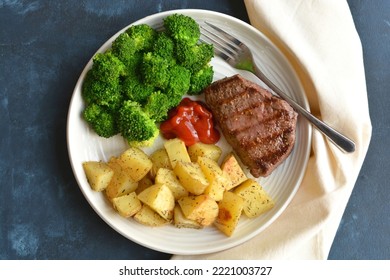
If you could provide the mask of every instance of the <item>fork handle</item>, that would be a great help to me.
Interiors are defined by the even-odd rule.
[[[281,90],[270,80],[255,66],[255,73],[266,85],[287,102],[299,113],[303,116],[310,122],[341,150],[346,153],[351,153],[355,151],[355,143],[350,139],[316,117],[307,110],[301,106],[287,95]]]

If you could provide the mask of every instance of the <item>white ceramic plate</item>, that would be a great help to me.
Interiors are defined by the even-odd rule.
[[[101,218],[115,230],[130,240],[149,248],[160,251],[173,254],[201,254],[215,252],[227,249],[243,243],[258,234],[271,224],[285,209],[298,189],[305,171],[310,149],[311,137],[311,126],[304,120],[299,117],[296,135],[296,143],[293,151],[286,161],[273,172],[269,177],[260,179],[260,183],[276,201],[276,205],[272,210],[257,218],[251,219],[242,218],[232,237],[228,238],[213,227],[200,230],[190,229],[180,229],[170,226],[150,228],[140,224],[131,219],[126,219],[119,216],[105,199],[102,194],[92,191],[86,179],[82,166],[82,162],[90,160],[102,160],[107,161],[112,155],[118,155],[127,148],[126,142],[119,136],[106,139],[97,136],[87,125],[81,116],[84,105],[81,95],[81,87],[85,76],[93,61],[89,61],[82,73],[76,85],[70,105],[68,115],[67,131],[69,156],[76,179],[86,199]],[[151,15],[132,24],[146,23],[153,27],[161,26],[163,18],[174,12],[186,14],[201,23],[206,20],[223,27],[229,32],[235,35],[253,50],[256,61],[279,87],[296,100],[304,107],[308,109],[308,103],[299,80],[292,67],[280,51],[261,33],[250,25],[235,18],[219,13],[203,10],[177,10]],[[215,80],[238,73],[217,57],[212,60],[215,73]],[[129,27],[119,31],[97,51],[102,52],[109,48],[114,39]],[[219,143],[226,154],[232,148],[222,139]],[[158,139],[153,147],[146,150],[148,154],[154,149],[162,147],[162,139]],[[250,74],[241,72],[247,79],[261,83],[257,78]]]

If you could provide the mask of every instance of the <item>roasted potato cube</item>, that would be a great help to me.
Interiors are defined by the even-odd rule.
[[[107,163],[100,161],[87,161],[82,164],[87,180],[94,191],[100,192],[106,189],[106,188],[109,184],[114,174],[114,171],[109,167]]]
[[[132,216],[134,215],[141,209],[142,205],[135,192],[134,192],[118,197],[114,197],[112,201],[115,210],[116,209],[120,215],[127,218]]]
[[[244,212],[247,217],[251,218],[256,217],[269,210],[274,207],[274,202],[272,199],[260,185],[260,184],[255,181],[251,179],[248,179],[236,188],[235,188],[233,192],[238,195],[244,199]]]
[[[214,144],[207,144],[200,142],[198,142],[188,147],[188,153],[192,162],[196,162],[199,156],[202,156],[210,158],[215,161],[218,162],[219,159],[222,153],[222,152],[221,148]]]
[[[154,183],[154,182],[150,176],[146,175],[146,176],[141,179],[141,180],[137,182],[138,184],[138,186],[136,190],[134,191],[138,194],[137,195],[147,188],[155,184]]]
[[[214,224],[218,229],[226,235],[230,237],[233,233],[236,227],[241,216],[242,211],[244,206],[244,199],[237,195],[232,192],[225,192],[222,200],[218,202],[219,211],[218,216]]]
[[[175,200],[171,190],[164,184],[156,184],[146,189],[138,194],[138,199],[145,204],[146,204],[156,212],[162,217],[168,221],[172,220],[173,216],[173,211],[175,204]]]
[[[208,195],[212,198],[217,201],[221,200],[226,189],[230,189],[231,183],[230,179],[224,175],[218,163],[210,158],[202,156],[198,156],[197,162],[201,168],[202,171],[210,184],[206,188],[203,193]]]
[[[197,163],[198,163],[202,171],[206,177],[208,179],[212,179],[217,176],[222,176],[222,171],[217,162],[207,157],[199,156],[197,159]]]
[[[165,168],[160,168],[157,172],[157,174],[155,178],[155,183],[160,184],[164,184],[168,186],[172,192],[175,199],[176,200],[181,197],[186,196],[188,196],[189,193],[188,193],[187,189],[185,189],[177,178],[176,175],[173,170],[172,170]]]
[[[218,176],[213,179],[214,180],[209,181],[210,183],[203,193],[208,195],[213,199],[216,201],[220,201],[223,197],[223,195],[226,191],[226,186],[230,186],[230,184],[226,178]]]
[[[178,138],[173,138],[175,139],[171,139],[164,142],[164,146],[168,155],[172,168],[174,168],[177,162],[181,161],[184,162],[191,162],[190,158],[187,151],[184,141]]]
[[[149,157],[140,149],[135,147],[131,147],[128,149],[119,156],[118,162],[122,167],[128,174],[132,180],[137,182],[141,180],[150,170],[153,164]]]
[[[178,200],[178,204],[179,204],[184,215],[188,219],[193,220],[203,226],[207,226],[213,223],[218,215],[218,206],[217,202],[208,196],[203,194],[196,196],[191,196],[183,197]]]
[[[234,155],[233,153],[229,153],[224,159],[221,165],[221,168],[224,173],[229,177],[232,183],[232,184],[228,190],[229,190],[237,186],[243,182],[248,179],[246,175],[242,169],[238,161]]]
[[[150,174],[153,179],[156,176],[158,169],[163,168],[172,169],[172,167],[166,149],[162,148],[163,149],[159,149],[152,153],[149,157],[153,164],[152,169],[151,167]]]
[[[202,194],[209,184],[198,163],[188,162],[183,162],[179,161],[174,168],[174,172],[185,189],[189,192],[196,195]]]
[[[193,220],[187,219],[184,215],[179,205],[176,205],[174,209],[174,225],[179,228],[187,228],[200,229],[204,227],[200,225],[200,224]]]
[[[166,225],[170,222],[163,218],[161,216],[148,206],[144,204],[140,210],[133,216],[134,220],[144,225],[145,225],[154,227]]]
[[[128,174],[122,169],[121,165],[117,162],[117,158],[114,157],[109,160],[108,165],[114,172],[112,179],[108,185],[105,190],[106,195],[109,200],[112,200],[113,198],[128,194],[134,191],[138,187],[138,183],[132,180]]]

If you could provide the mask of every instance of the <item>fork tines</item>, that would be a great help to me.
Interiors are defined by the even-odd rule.
[[[243,43],[237,39],[226,32],[220,28],[209,22],[205,21],[205,25],[200,25],[202,35],[203,39],[200,39],[204,42],[213,44],[214,46],[215,53],[220,56],[225,60],[229,58],[234,60],[236,56],[240,50],[239,46]],[[217,35],[215,31],[217,31]]]

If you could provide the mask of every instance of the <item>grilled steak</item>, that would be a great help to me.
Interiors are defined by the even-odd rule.
[[[204,90],[206,104],[208,105],[213,114],[215,119],[228,142],[233,148],[243,163],[248,166],[251,173],[254,177],[267,176],[283,161],[288,157],[295,143],[295,133],[297,118],[297,114],[289,104],[280,98],[273,95],[267,90],[252,82],[245,79],[239,75],[235,75],[220,80],[213,83]]]

